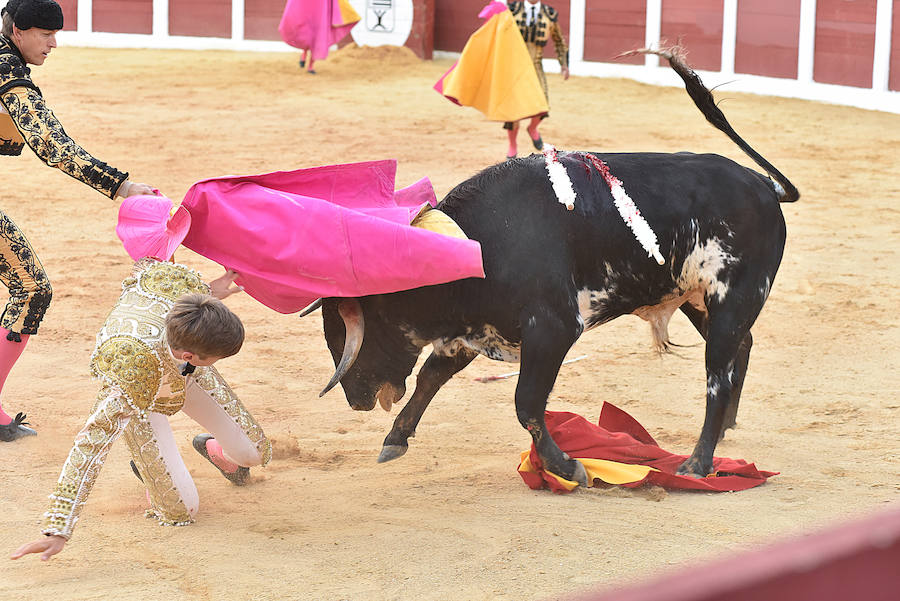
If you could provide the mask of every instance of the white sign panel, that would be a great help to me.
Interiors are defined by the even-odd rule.
[[[348,0],[353,7],[362,18],[351,31],[351,35],[355,43],[360,46],[404,45],[408,38],[412,28],[413,16],[413,0]]]

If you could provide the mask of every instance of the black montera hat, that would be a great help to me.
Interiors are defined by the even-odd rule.
[[[59,4],[54,0],[9,0],[1,12],[4,14],[9,13],[12,17],[14,25],[23,30],[35,27],[50,30],[58,30],[63,28],[63,13]]]

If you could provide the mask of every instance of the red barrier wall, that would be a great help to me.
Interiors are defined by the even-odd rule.
[[[551,0],[546,3],[559,11],[559,22],[563,36],[567,44],[569,43],[570,13],[569,1],[557,1]],[[556,58],[555,46],[551,39],[545,47],[544,54],[544,58]]]
[[[900,91],[900,0],[894,0],[893,5],[892,39],[890,65],[889,89],[895,91]]]
[[[413,6],[414,10],[412,28],[405,46],[413,50],[417,56],[426,60],[431,60],[433,56],[434,42],[435,6],[435,0],[413,0]]]
[[[644,57],[640,55],[616,60],[615,56],[625,51],[643,47],[645,43],[646,19],[646,0],[632,0],[624,3],[619,0],[591,0],[586,3],[584,54],[584,60],[622,64],[644,64]]]
[[[817,82],[862,87],[872,87],[872,71],[874,59],[876,0],[817,0],[814,69],[813,79]]]
[[[485,22],[477,17],[478,13],[488,4],[488,0],[434,0],[435,8],[434,49],[452,52],[460,52],[463,48],[470,35]],[[558,0],[545,3],[560,11],[559,21],[565,38],[568,43],[570,9],[568,0]],[[547,45],[544,55],[547,58],[556,58],[555,48],[551,40]],[[590,0],[588,4],[593,4],[596,0]]]
[[[277,29],[285,6],[285,0],[245,0],[245,21],[244,25],[245,33],[244,38],[250,40],[281,40]]]
[[[231,0],[169,0],[169,35],[231,38]]]
[[[152,34],[152,0],[94,0],[92,13],[93,31],[100,32]]]
[[[445,51],[454,52],[461,52],[469,36],[485,22],[477,17],[481,9],[487,4],[487,0],[436,0],[435,7],[434,48]]]
[[[642,584],[603,594],[572,596],[569,601],[855,601],[897,601],[897,567],[900,563],[900,509],[895,508],[806,535],[778,542],[763,548],[719,560],[714,559],[684,566],[681,571],[654,579]]]
[[[63,10],[64,22],[64,31],[73,31],[77,29],[77,0],[56,0]]]
[[[735,58],[735,72],[764,76],[794,79],[798,76],[798,42],[800,23],[800,8],[801,0],[741,0],[738,5]]]
[[[723,0],[679,0],[678,2],[662,1],[662,13],[661,38],[671,45],[680,37],[688,52],[688,61],[696,69],[716,71],[721,70],[721,52],[723,21]]]

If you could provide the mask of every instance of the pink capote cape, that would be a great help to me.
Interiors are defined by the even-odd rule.
[[[516,23],[504,2],[495,2],[487,5],[478,15],[487,21],[470,36],[457,62],[434,84],[434,89],[456,104],[475,108],[492,121],[513,121],[548,113],[549,106],[529,52]]]
[[[343,39],[361,18],[346,0],[287,0],[283,15],[278,28],[280,34],[284,42],[296,48],[311,50],[314,61],[324,59],[328,56],[329,48]]]
[[[174,208],[171,200],[162,196],[135,195],[125,198],[120,205],[116,232],[129,255],[136,261],[145,257],[152,257],[165,262],[170,259],[189,231],[191,220],[189,212],[182,206]]]
[[[437,204],[428,178],[395,192],[396,160],[378,161],[327,166],[258,175],[222,177],[200,181],[189,189],[182,204],[191,214],[191,226],[183,245],[241,275],[235,280],[249,295],[278,312],[290,313],[298,311],[320,297],[353,297],[393,292],[471,277],[484,277],[480,244],[476,241],[451,237],[408,225],[423,206]]]

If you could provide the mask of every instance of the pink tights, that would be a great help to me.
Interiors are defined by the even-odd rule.
[[[7,335],[11,332],[5,328],[0,328],[0,391],[2,391],[3,386],[8,376],[14,365],[24,350],[29,337],[28,335],[20,335],[21,342],[17,342],[12,340],[8,340]],[[2,409],[2,404],[0,404],[0,425],[6,425],[12,422],[12,418]]]

